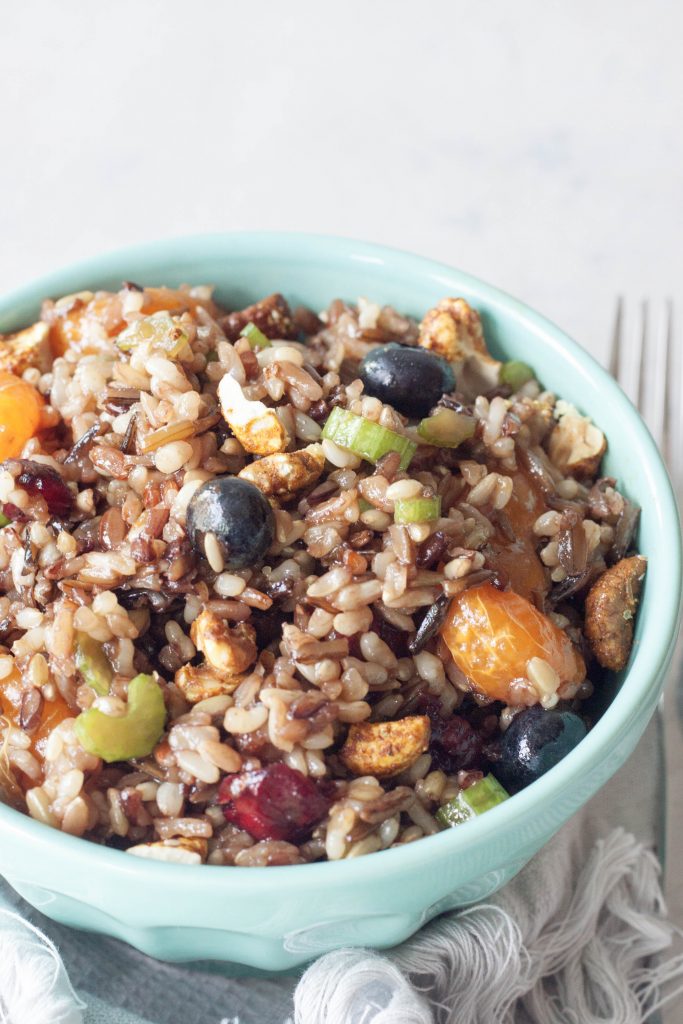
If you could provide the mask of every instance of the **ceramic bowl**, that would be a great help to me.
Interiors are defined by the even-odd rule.
[[[604,469],[642,509],[638,544],[650,561],[628,670],[613,680],[614,696],[602,718],[573,752],[533,785],[476,820],[405,846],[346,861],[274,868],[226,868],[174,865],[144,860],[58,832],[0,804],[0,871],[24,898],[56,921],[118,937],[158,958],[170,960],[213,958],[270,970],[287,969],[344,944],[383,948],[399,943],[440,912],[483,899],[507,882],[622,764],[634,748],[657,704],[675,639],[681,586],[681,555],[678,516],[667,474],[651,437],[635,409],[603,369],[557,327],[515,299],[458,270],[412,255],[350,240],[300,235],[245,233],[168,240],[100,256],[44,277],[0,300],[0,332],[28,324],[37,317],[41,299],[86,289],[118,288],[124,278],[151,284],[216,283],[218,300],[237,308],[278,289],[292,301],[323,309],[337,295],[353,301],[361,294],[419,317],[444,295],[463,296],[481,311],[487,338],[495,354],[530,362],[545,385],[593,416],[610,441]]]

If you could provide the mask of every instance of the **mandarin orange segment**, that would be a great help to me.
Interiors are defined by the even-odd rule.
[[[210,301],[201,301],[191,296],[187,291],[171,289],[166,287],[145,287],[142,310],[145,315],[150,315],[156,312],[165,311],[175,314],[188,310],[194,312],[199,304],[211,310],[214,304]]]
[[[540,658],[548,662],[559,676],[560,682],[581,682],[585,677],[585,663],[566,634],[527,600],[513,591],[502,591],[485,582],[464,592],[453,599],[441,630],[442,635],[457,666],[468,678],[476,690],[495,700],[508,701],[511,697],[510,687],[514,680],[527,678],[527,663],[533,658]]]
[[[76,344],[80,345],[88,335],[88,322],[96,323],[102,326],[109,337],[113,337],[126,326],[123,319],[121,298],[117,293],[96,293],[93,298],[86,302],[84,298],[75,297],[72,305],[51,309],[45,318],[50,321],[50,344],[54,356],[62,356],[69,347]],[[87,344],[82,350],[87,352]]]
[[[40,427],[44,400],[38,391],[24,380],[11,373],[2,371],[0,375],[0,461],[19,456],[25,443],[36,434]]]
[[[55,727],[67,718],[74,717],[76,713],[72,710],[58,691],[53,701],[43,700],[38,728],[31,734],[31,750],[42,761],[44,757],[45,747],[50,734]],[[25,692],[18,672],[15,668],[11,673],[0,681],[0,713],[8,719],[11,724],[20,728],[20,717],[22,700]]]
[[[513,591],[530,600],[534,594],[545,594],[549,588],[546,573],[536,550],[538,539],[533,532],[533,526],[537,518],[547,510],[542,493],[522,471],[512,473],[513,485],[512,495],[504,510],[516,538],[513,542],[499,529],[489,543],[494,553],[488,560],[491,567],[501,569],[505,574]]]
[[[85,354],[90,350],[88,343],[88,324],[96,324],[103,328],[107,336],[113,338],[127,326],[123,316],[122,293],[98,292],[88,300],[88,295],[74,296],[72,303],[51,308],[43,316],[50,324],[50,345],[54,356],[62,356],[70,346],[78,345]],[[187,311],[194,313],[199,305],[204,306],[211,314],[217,310],[212,300],[201,300],[190,295],[188,291],[172,289],[165,287],[148,287],[144,289],[141,312],[146,316],[162,311],[177,314]]]

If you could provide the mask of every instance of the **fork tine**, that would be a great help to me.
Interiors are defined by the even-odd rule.
[[[674,339],[675,326],[672,301],[668,300],[666,304],[666,338],[667,342],[666,359],[666,375],[667,385],[665,393],[664,438],[664,452],[674,485],[680,488],[683,484],[683,389],[683,356]]]
[[[641,407],[644,418],[655,440],[666,457],[665,445],[667,440],[665,434],[667,406],[667,366],[670,328],[668,304],[661,304],[656,320],[645,313],[645,329],[641,359]]]
[[[638,304],[634,312],[630,314],[630,308],[624,303],[623,316],[623,329],[619,349],[618,364],[618,382],[633,404],[642,411],[641,400],[641,369],[642,353],[646,336],[645,311],[643,304]]]
[[[617,302],[611,342],[609,361],[609,372],[615,380],[619,379],[622,334],[623,324],[623,298],[619,296]]]
[[[637,406],[646,422],[650,413],[648,385],[649,381],[647,372],[648,366],[647,359],[649,351],[649,308],[647,300],[643,300],[640,305],[640,343],[638,355],[637,376],[636,384],[637,390]]]

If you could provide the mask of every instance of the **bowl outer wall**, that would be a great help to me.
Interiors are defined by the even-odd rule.
[[[386,945],[415,929],[441,899],[487,875],[501,880],[519,867],[615,772],[633,749],[656,705],[675,640],[681,589],[681,547],[676,505],[660,456],[640,417],[609,375],[558,328],[516,300],[462,272],[412,255],[346,239],[269,233],[236,233],[162,241],[100,256],[45,277],[0,300],[0,331],[15,329],[35,319],[42,298],[90,288],[115,288],[125,278],[152,284],[217,283],[217,299],[237,308],[277,289],[292,301],[323,309],[335,295],[354,300],[360,294],[418,316],[446,294],[462,295],[482,311],[488,343],[495,353],[530,362],[545,385],[593,416],[609,438],[606,471],[618,478],[620,487],[643,507],[638,544],[650,560],[631,661],[616,699],[579,747],[532,786],[479,819],[405,847],[348,861],[290,867],[231,871],[148,862],[53,831],[0,804],[0,869],[19,887],[34,884],[75,899],[65,920],[121,934],[137,945],[146,945],[133,930],[160,927],[226,929],[278,940],[286,933],[344,919],[388,915],[385,929],[357,933],[359,942]],[[264,965],[257,951],[246,949],[241,957],[231,946],[224,955]],[[98,908],[124,927],[91,920],[86,908]],[[187,933],[183,956],[192,957],[191,932]]]

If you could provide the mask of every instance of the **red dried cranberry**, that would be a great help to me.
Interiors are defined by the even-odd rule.
[[[59,474],[49,466],[29,460],[21,460],[22,471],[16,481],[18,486],[34,497],[41,496],[46,502],[50,515],[60,518],[66,518],[71,511],[73,503],[73,497],[72,493]]]
[[[300,842],[306,838],[315,824],[323,818],[330,806],[330,799],[313,780],[280,762],[257,771],[246,772],[226,777],[219,787],[218,800],[223,806],[226,820],[249,832],[257,840],[267,839]]]
[[[8,519],[13,522],[28,522],[28,517],[24,511],[14,504],[6,502],[2,506],[2,514]]]
[[[333,629],[327,634],[327,639],[334,640],[348,640],[348,650],[349,656],[353,657],[359,660],[363,659],[360,643],[361,633],[356,633],[350,636],[339,633]]]
[[[409,635],[404,631],[399,629],[391,624],[379,614],[373,612],[373,619],[371,628],[389,647],[397,658],[409,657],[408,644]]]
[[[460,716],[453,715],[445,719],[432,720],[432,737],[430,749],[434,766],[451,773],[465,769],[470,770],[482,767],[482,740],[480,735],[468,721]]]

